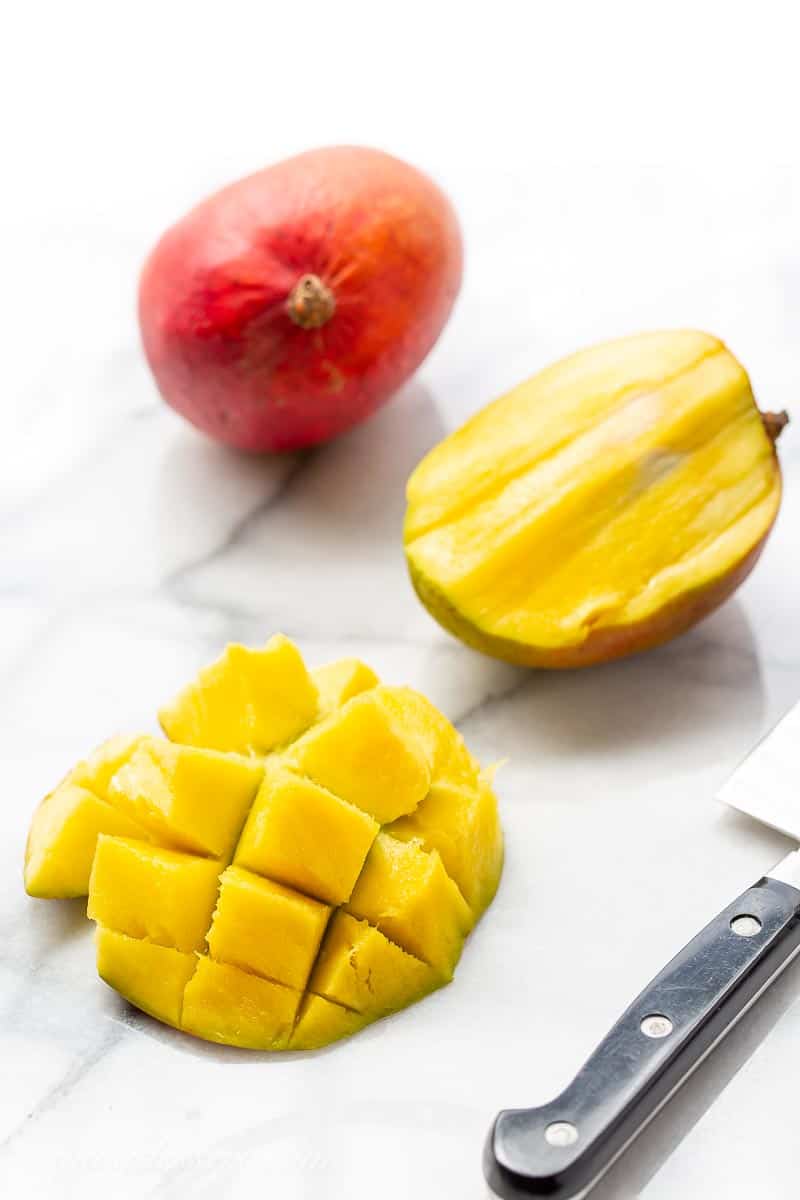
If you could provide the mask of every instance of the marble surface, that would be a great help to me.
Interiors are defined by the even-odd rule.
[[[188,102],[180,90],[209,59],[208,28],[197,61],[166,77],[166,52],[155,38],[149,91],[132,104],[132,73],[117,29],[111,66],[79,56],[59,106],[31,97],[28,116],[57,169],[24,156],[30,188],[11,191],[3,270],[14,300],[4,378],[0,540],[0,673],[4,700],[0,844],[0,1194],[12,1198],[232,1198],[256,1189],[289,1200],[429,1200],[483,1197],[479,1149],[496,1109],[543,1101],[563,1087],[627,1002],[698,928],[785,852],[786,840],[720,809],[713,792],[758,738],[800,695],[800,428],[790,428],[781,447],[787,489],[780,521],[757,571],[734,599],[688,636],[650,655],[583,673],[529,674],[476,655],[444,635],[413,599],[399,544],[405,477],[428,448],[482,403],[558,355],[591,340],[651,327],[698,324],[723,336],[747,365],[763,407],[795,409],[800,427],[800,173],[778,167],[749,178],[711,169],[575,166],[546,174],[523,154],[487,172],[463,135],[445,144],[421,118],[404,125],[386,98],[360,124],[302,104],[293,127],[271,133],[235,107],[244,85],[229,62],[230,95]],[[482,759],[507,759],[498,783],[509,852],[499,898],[468,945],[454,985],[348,1043],[314,1055],[271,1057],[206,1046],[165,1029],[128,1007],[98,980],[81,903],[34,903],[23,894],[20,872],[27,823],[35,801],[85,749],[113,731],[152,726],[155,707],[229,639],[258,642],[277,629],[295,638],[312,663],[356,653],[389,680],[419,686],[451,715]],[[469,246],[465,289],[447,333],[414,380],[373,420],[321,452],[273,461],[247,459],[210,445],[161,405],[141,358],[132,304],[137,267],[159,229],[207,189],[290,148],[341,136],[383,143],[433,171],[455,197]],[[596,1190],[598,1200],[711,1195],[779,1200],[796,1194],[796,1081],[800,1072],[800,970],[792,970],[770,991]],[[55,40],[41,51],[57,85],[68,81]],[[100,81],[110,90],[112,116],[98,114],[92,98]],[[167,19],[165,36],[176,50],[180,30]]]

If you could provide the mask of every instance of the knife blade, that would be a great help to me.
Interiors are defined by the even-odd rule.
[[[800,851],[793,849],[771,870],[718,915],[683,948],[632,1003],[561,1095],[543,1107],[502,1111],[495,1120],[484,1149],[484,1174],[492,1192],[505,1200],[542,1196],[573,1200],[585,1196],[620,1155],[780,973],[800,952]],[[800,841],[800,708],[799,703],[749,755],[717,795],[719,800]]]

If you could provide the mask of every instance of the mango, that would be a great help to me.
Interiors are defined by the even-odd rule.
[[[349,899],[370,848],[381,827],[372,816],[304,777],[277,763],[268,763],[261,788],[252,807],[236,851],[236,864],[337,905]]]
[[[208,435],[226,444],[254,452],[294,451],[327,441],[367,418],[396,392],[427,355],[444,327],[461,284],[462,246],[458,222],[449,200],[433,181],[411,164],[369,147],[340,145],[312,149],[268,166],[207,197],[164,233],[145,263],[139,284],[139,320],[145,354],[164,400]]]
[[[445,629],[485,653],[523,665],[548,668],[580,667],[641,651],[679,635],[724,601],[753,568],[777,515],[781,498],[781,475],[774,444],[786,414],[760,414],[745,370],[717,338],[690,330],[644,334],[598,345],[558,362],[483,409],[426,455],[408,481],[404,541],[411,580],[422,602]]]
[[[192,744],[145,736],[111,740],[73,770],[34,814],[26,860],[26,886],[33,896],[88,895],[88,916],[96,922],[99,975],[137,1007],[166,1023],[208,1040],[261,1050],[315,1050],[419,999],[451,980],[466,937],[494,895],[502,868],[502,837],[494,791],[457,732],[429,701],[410,689],[383,685],[366,665],[350,658],[309,672],[293,644],[278,636],[261,651],[232,646],[161,711],[165,731]]]
[[[318,693],[318,708],[320,717],[329,715],[347,701],[357,695],[378,685],[378,677],[370,667],[356,658],[346,658],[318,668],[310,673]]]
[[[79,763],[39,805],[32,820],[26,845],[24,875],[26,889],[31,896],[42,898],[71,898],[87,895],[90,875],[98,838],[102,833],[148,839],[148,832],[128,813],[120,811],[109,801],[108,789],[111,778],[137,747],[141,738],[115,737],[104,743],[86,760]]]
[[[260,651],[231,643],[219,659],[201,671],[196,681],[186,687],[174,701],[160,710],[159,719],[167,738],[186,745],[243,753],[264,754],[296,737],[314,721],[317,715],[318,693],[298,650],[287,638],[276,635]]]
[[[183,952],[98,925],[96,931],[97,968],[99,977],[124,996],[134,1005],[155,1018],[176,1027],[180,1025],[185,989],[196,972],[198,960],[194,954]]]
[[[147,829],[154,840],[200,854],[221,858],[230,856],[263,776],[263,764],[242,757],[173,744],[152,737],[140,741],[127,761],[119,769],[108,786],[108,798],[111,803]]]
[[[220,867],[217,861],[158,847],[131,839],[101,835],[98,841],[91,875],[87,916],[101,925],[125,934],[188,953],[203,950],[206,935],[217,900]]]

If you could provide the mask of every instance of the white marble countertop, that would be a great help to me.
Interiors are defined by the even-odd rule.
[[[204,8],[202,30],[188,41],[174,12],[136,32],[113,25],[98,6],[93,53],[66,23],[39,48],[40,84],[23,95],[28,130],[9,150],[25,186],[12,187],[3,238],[6,339],[0,503],[0,668],[4,695],[0,859],[0,1191],[4,1197],[224,1199],[256,1191],[290,1200],[431,1200],[481,1197],[480,1146],[497,1108],[544,1101],[564,1085],[629,1000],[695,931],[784,852],[785,840],[719,809],[713,792],[762,732],[800,696],[800,419],[780,444],[787,488],[780,522],[754,575],[732,602],[688,636],[650,655],[582,673],[528,674],[478,656],[446,636],[417,604],[407,581],[399,540],[405,478],[425,451],[473,410],[559,354],[595,339],[657,326],[698,325],[721,335],[748,367],[763,406],[800,410],[800,174],[784,167],[749,176],[709,170],[575,166],[545,173],[532,154],[505,161],[487,123],[477,133],[494,169],[474,156],[466,132],[453,137],[376,88],[362,118],[351,85],[341,112],[300,99],[292,123],[271,124],[292,81],[285,63],[257,94],[252,37],[241,63]],[[31,902],[21,888],[21,857],[31,808],[68,765],[110,731],[151,726],[156,705],[229,639],[258,642],[277,629],[293,636],[314,664],[345,653],[366,658],[387,680],[415,684],[445,708],[483,759],[508,758],[499,785],[507,842],[506,871],[497,901],[470,942],[453,986],[343,1045],[315,1055],[268,1057],[211,1047],[168,1031],[129,1008],[95,977],[91,933],[79,904]],[[342,139],[380,142],[434,172],[451,193],[463,218],[469,260],[464,292],[443,340],[405,391],[370,423],[307,458],[255,461],[220,450],[186,427],[159,402],[139,351],[132,303],[137,267],[160,229],[207,189],[300,145]],[[792,970],[767,994],[595,1192],[598,1199],[715,1196],[777,1200],[796,1195],[796,1081],[800,1073],[800,969]],[[345,45],[331,57],[352,75],[357,52]],[[211,71],[215,36],[222,40],[220,75]]]

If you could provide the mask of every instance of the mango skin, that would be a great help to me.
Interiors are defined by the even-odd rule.
[[[409,482],[409,507],[407,515],[406,547],[409,576],[418,598],[440,625],[467,645],[490,656],[521,666],[543,669],[572,669],[602,664],[656,647],[687,631],[725,602],[745,580],[758,562],[779,512],[782,490],[780,467],[774,444],[775,438],[766,420],[763,438],[772,442],[771,455],[774,470],[771,495],[764,497],[763,508],[766,516],[760,536],[727,564],[723,571],[674,597],[641,620],[601,623],[589,628],[583,640],[573,644],[555,645],[499,636],[465,615],[430,574],[419,569],[414,560],[413,543],[416,535],[412,496],[416,471]],[[756,413],[747,375],[722,343],[707,335],[681,331],[672,335],[676,339],[694,337],[712,347],[710,354],[726,355],[739,369]],[[666,338],[671,335],[645,335],[595,347],[581,353],[586,356],[640,341],[647,337]],[[514,396],[513,392],[495,402],[498,406]],[[448,444],[449,437],[433,453],[439,453]],[[580,354],[564,361],[565,366],[580,358]],[[778,433],[786,419],[784,413],[778,423]],[[468,423],[450,438],[461,436]],[[548,370],[557,372],[560,363]],[[417,469],[424,468],[426,460]]]
[[[462,237],[452,205],[437,185],[411,165],[378,150],[354,146],[335,146],[306,151],[233,183],[203,201],[164,234],[144,265],[139,290],[139,318],[145,354],[164,400],[198,428],[218,441],[252,452],[296,450],[327,441],[366,418],[384,404],[425,358],[443,329],[461,286]],[[286,310],[294,289],[308,275],[318,278],[333,297],[335,309],[317,328],[300,328]]]

